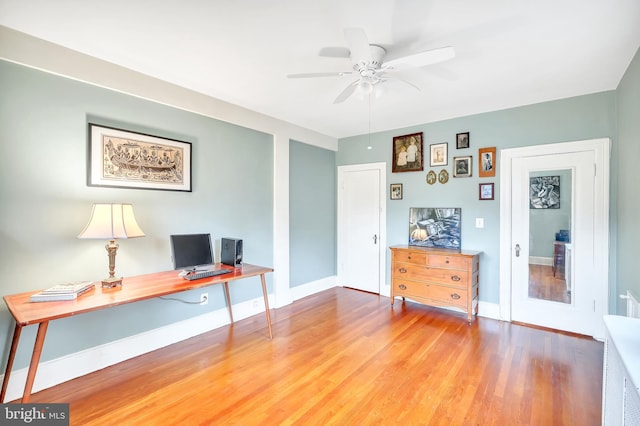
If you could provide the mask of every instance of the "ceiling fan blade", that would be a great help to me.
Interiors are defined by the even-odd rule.
[[[351,71],[347,71],[343,72],[327,72],[311,73],[289,74],[288,73],[287,78],[305,78],[326,77],[330,77],[350,75],[354,73]]]
[[[420,67],[445,61],[455,57],[455,50],[451,47],[442,47],[415,54],[397,58],[387,62],[382,66],[388,66],[400,68],[415,67]]]
[[[348,48],[344,47],[335,47],[326,47],[322,48],[319,52],[319,56],[323,57],[342,58],[349,58],[350,52]]]
[[[393,82],[401,82],[412,87],[413,88],[419,91],[421,91],[421,89],[416,85],[407,80],[398,77],[394,75],[395,76],[387,76],[384,78],[388,81]]]
[[[352,64],[356,64],[360,62],[367,62],[371,61],[371,53],[368,39],[363,29],[359,28],[346,28],[344,31],[345,38],[350,51],[351,60]]]
[[[353,94],[357,87],[360,80],[356,80],[347,86],[337,97],[334,101],[333,103],[336,104],[344,102],[345,100]]]

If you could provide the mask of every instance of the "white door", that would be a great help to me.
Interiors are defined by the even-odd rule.
[[[513,267],[512,320],[584,334],[590,334],[596,321],[594,303],[597,296],[593,259],[594,255],[594,175],[594,152],[586,152],[519,158],[513,161],[513,245],[516,249],[512,260]]]
[[[608,140],[597,140],[502,151],[503,169],[501,196],[501,239],[501,258],[511,260],[501,265],[501,316],[511,320],[566,331],[595,336],[601,336],[601,319],[608,302]]]
[[[385,193],[385,163],[380,163],[351,166],[342,166],[338,168],[338,273],[338,281],[340,285],[379,294],[382,288],[384,245],[382,236]]]

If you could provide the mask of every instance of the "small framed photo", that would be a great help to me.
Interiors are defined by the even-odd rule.
[[[463,133],[457,133],[456,136],[456,148],[459,149],[469,148],[470,146],[470,134],[469,132],[465,132]]]
[[[453,172],[454,177],[472,177],[472,156],[466,156],[464,157],[454,157]]]
[[[414,133],[393,138],[393,144],[392,173],[399,172],[422,171],[424,167],[423,164],[423,133]]]
[[[390,199],[393,200],[401,200],[403,197],[403,189],[402,184],[398,183],[396,184],[390,184]]]
[[[479,199],[482,200],[494,200],[494,183],[483,183],[479,184]]]
[[[483,148],[479,149],[478,162],[479,160],[479,177],[494,177],[496,170],[496,147],[491,147],[489,148]]]
[[[448,163],[448,143],[440,143],[438,144],[430,144],[430,167],[446,166]]]

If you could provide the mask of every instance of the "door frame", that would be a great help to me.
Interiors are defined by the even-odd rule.
[[[343,198],[344,194],[344,179],[345,173],[369,170],[378,170],[380,174],[379,186],[380,212],[379,211],[380,234],[378,237],[378,254],[379,272],[378,287],[380,295],[390,296],[390,287],[385,285],[386,275],[386,260],[385,256],[386,252],[386,176],[387,162],[380,162],[378,163],[372,163],[352,165],[338,166],[337,193],[337,208],[338,212],[337,217],[337,284],[343,287],[344,279],[343,272],[341,266],[344,262],[344,255],[345,249],[344,244],[344,226],[345,222],[344,202]]]
[[[610,157],[611,143],[609,138],[596,139],[505,149],[500,151],[500,162],[501,166],[500,183],[500,320],[511,322],[512,312],[512,258],[514,249],[511,245],[512,239],[512,162],[514,158],[519,158],[587,151],[593,151],[595,159],[594,170],[594,263],[597,276],[594,282],[601,283],[595,290],[594,310],[597,317],[602,317],[608,312],[609,298],[609,251]],[[593,337],[600,339],[604,339],[604,323],[599,320],[592,333]]]

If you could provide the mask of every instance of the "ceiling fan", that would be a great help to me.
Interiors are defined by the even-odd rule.
[[[445,61],[454,57],[455,53],[453,47],[443,47],[398,57],[384,62],[387,51],[384,47],[369,43],[367,36],[363,29],[357,28],[345,28],[344,33],[348,48],[343,50],[346,55],[338,55],[351,58],[352,70],[340,72],[328,72],[289,74],[287,78],[306,78],[340,76],[357,76],[356,80],[348,84],[346,88],[334,99],[334,104],[340,103],[344,101],[357,91],[363,94],[371,94],[376,86],[390,80],[400,81],[420,91],[420,88],[412,83],[391,74],[397,71],[420,67]],[[326,51],[336,50],[328,47]]]

